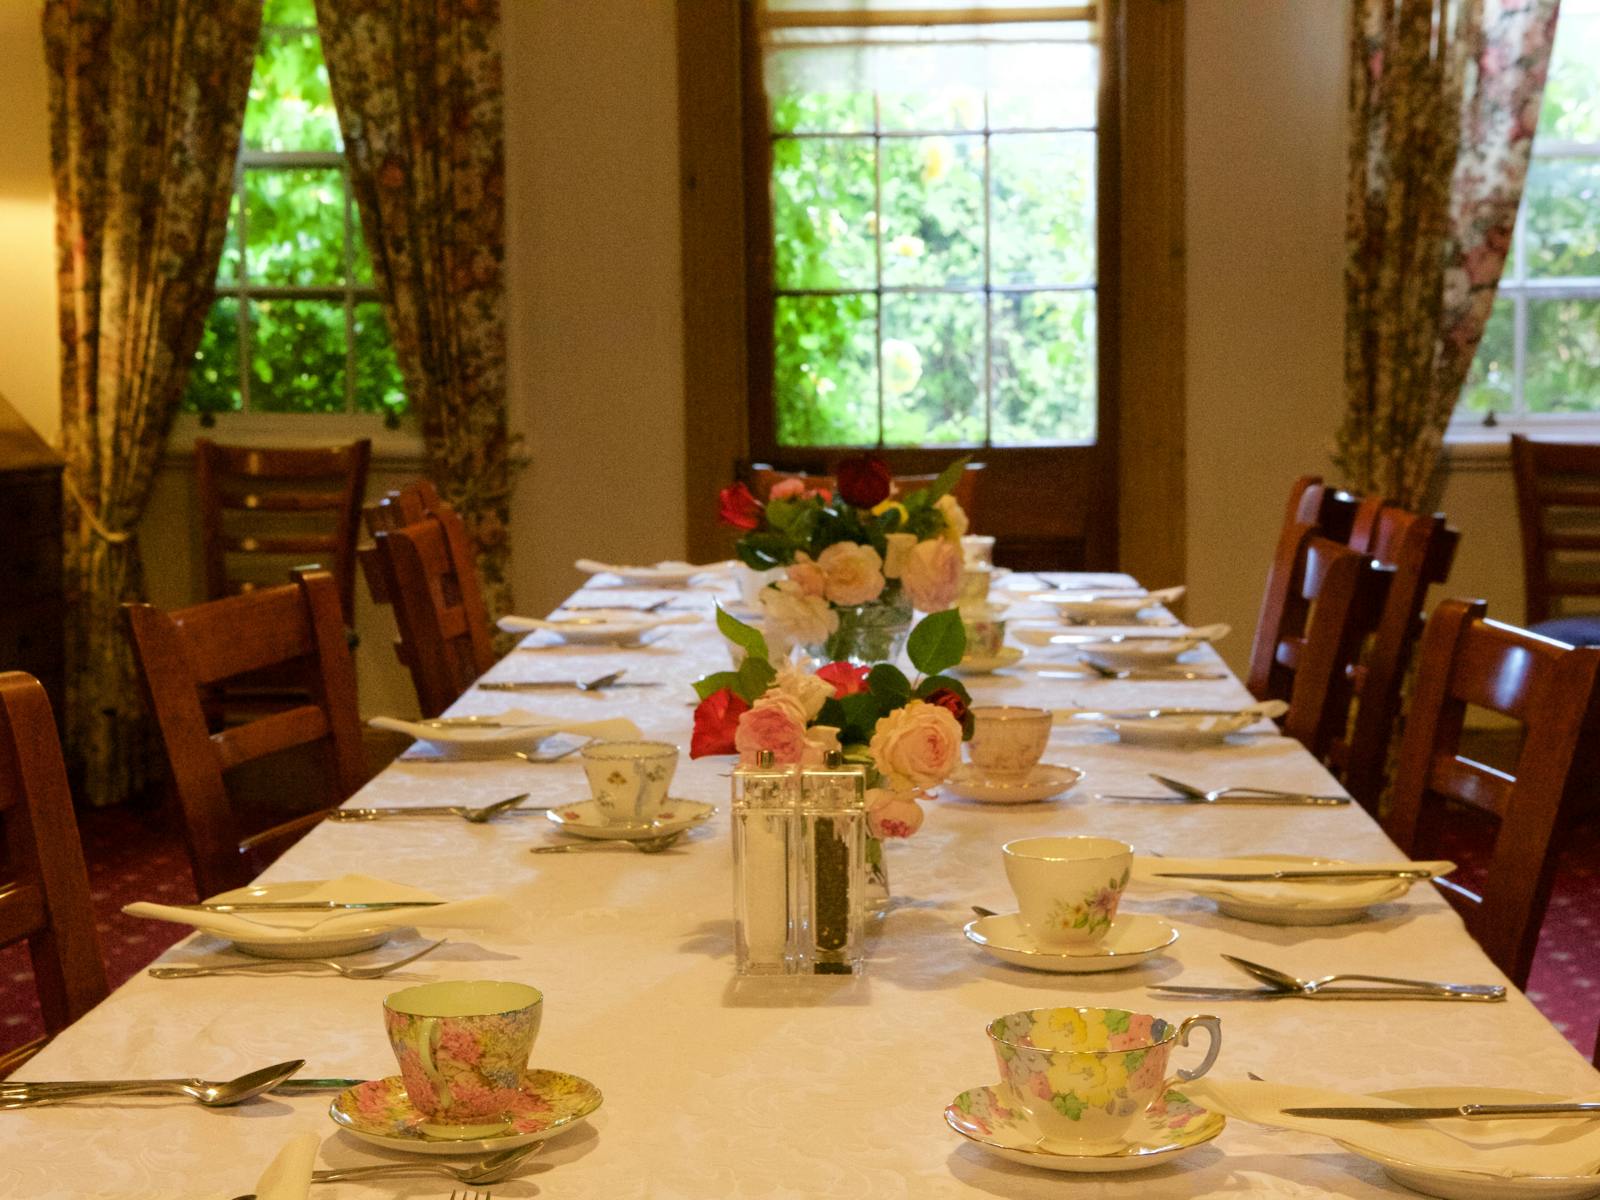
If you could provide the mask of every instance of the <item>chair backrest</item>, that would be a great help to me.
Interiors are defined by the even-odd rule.
[[[47,1039],[104,999],[109,990],[100,952],[85,865],[55,725],[45,691],[36,678],[21,672],[0,673],[0,819],[8,859],[0,865],[0,947],[26,939],[29,946],[46,1036],[0,1056],[0,1079],[40,1049]]]
[[[423,716],[437,717],[495,662],[491,631],[465,527],[453,509],[442,503],[433,514],[403,527],[375,532],[374,549],[389,589],[400,636],[396,651],[411,673]]]
[[[1304,524],[1314,525],[1324,536],[1363,552],[1372,553],[1371,544],[1378,515],[1384,506],[1380,498],[1371,497],[1363,498],[1324,483],[1320,476],[1300,476],[1292,485],[1283,528]]]
[[[274,449],[220,445],[208,439],[196,440],[195,469],[207,598],[216,599],[280,583],[294,566],[321,565],[336,578],[344,623],[353,624],[354,563],[358,523],[372,445],[365,439],[341,447]]]
[[[434,485],[426,479],[418,479],[390,491],[361,510],[368,535],[413,524],[437,511],[444,504]],[[374,605],[391,605],[390,584],[386,569],[373,542],[358,547],[357,556]],[[397,654],[402,652],[397,641]]]
[[[1530,626],[1555,617],[1558,600],[1571,596],[1600,597],[1600,444],[1536,442],[1515,434],[1510,440],[1522,539],[1525,592],[1525,619]]]
[[[1484,601],[1446,600],[1437,606],[1427,621],[1391,808],[1385,824],[1390,835],[1408,855],[1422,853],[1424,807],[1448,798],[1497,817],[1499,826],[1482,899],[1457,887],[1445,893],[1462,909],[1469,929],[1498,967],[1520,987],[1526,983],[1557,864],[1555,839],[1592,787],[1600,755],[1600,648],[1577,648],[1487,619]],[[1467,758],[1460,751],[1467,706],[1483,707],[1524,724],[1524,739],[1514,776]]]
[[[245,883],[321,818],[320,811],[256,833],[245,834],[230,804],[225,774],[246,763],[301,746],[322,752],[321,776],[328,808],[340,803],[363,784],[363,761],[354,672],[333,575],[321,569],[297,572],[293,583],[165,613],[147,604],[124,605],[146,694],[166,749],[172,790],[183,816],[188,848],[202,897]],[[310,700],[211,735],[201,696],[205,688],[243,674],[281,665],[298,671]]]
[[[768,463],[752,463],[742,469],[741,475],[756,496],[764,501],[775,484],[785,479],[798,478],[809,487],[825,487],[831,489],[836,486],[834,476],[828,473],[784,469]],[[970,462],[951,492],[973,523],[974,531],[980,527],[977,523],[978,485],[985,464]],[[894,482],[897,494],[904,494],[934,482],[938,474],[895,475]]]

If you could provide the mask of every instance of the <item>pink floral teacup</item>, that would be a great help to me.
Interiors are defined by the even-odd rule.
[[[1026,837],[1006,843],[1002,848],[1006,875],[1018,901],[1021,923],[1041,946],[1059,948],[1100,941],[1109,932],[1131,871],[1132,847],[1107,837]]]
[[[536,988],[518,983],[483,981],[453,981],[420,985],[391,994],[384,1002],[385,1027],[400,1067],[406,1093],[413,1106],[432,1124],[455,1125],[491,1123],[503,1120],[518,1100],[521,1080],[539,1030],[542,1014],[542,993]]]

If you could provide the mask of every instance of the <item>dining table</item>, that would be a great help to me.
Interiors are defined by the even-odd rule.
[[[660,854],[614,845],[581,854],[530,854],[564,836],[538,811],[478,824],[442,818],[323,822],[269,868],[262,881],[324,880],[356,871],[456,899],[500,892],[515,896],[517,921],[493,934],[468,931],[387,979],[263,974],[169,980],[138,973],[18,1071],[17,1079],[226,1078],[266,1064],[304,1058],[303,1076],[368,1079],[396,1073],[381,1014],[384,996],[418,981],[478,978],[530,983],[544,992],[543,1026],[531,1062],[592,1080],[605,1102],[585,1123],[550,1140],[521,1176],[489,1188],[496,1200],[707,1200],[764,1197],[1103,1197],[1115,1200],[1264,1196],[1364,1198],[1413,1194],[1327,1138],[1231,1120],[1218,1137],[1167,1163],[1126,1175],[1063,1175],[1000,1159],[954,1134],[942,1116],[954,1096],[998,1077],[985,1024],[1013,1010],[1069,1005],[1117,1007],[1177,1020],[1199,1012],[1221,1017],[1222,1046],[1212,1077],[1310,1084],[1352,1092],[1447,1084],[1526,1088],[1575,1096],[1600,1089],[1596,1072],[1515,987],[1504,1003],[1191,1001],[1153,998],[1153,984],[1250,985],[1220,957],[1227,952],[1305,976],[1343,970],[1479,983],[1506,983],[1431,883],[1344,925],[1288,926],[1244,922],[1180,887],[1130,887],[1122,911],[1159,915],[1181,934],[1169,951],[1125,970],[1069,976],[1000,963],[962,936],[975,906],[1013,912],[1000,846],[1031,835],[1106,835],[1144,854],[1195,857],[1269,853],[1390,861],[1404,857],[1360,805],[1280,807],[1101,799],[1103,794],[1162,794],[1148,775],[1339,794],[1337,782],[1301,745],[1266,725],[1205,749],[1129,745],[1091,723],[1057,720],[1044,761],[1080,768],[1085,778],[1059,799],[1008,806],[935,798],[917,835],[884,845],[891,904],[868,930],[866,968],[857,976],[740,976],[735,972],[729,757],[688,758],[696,678],[730,665],[712,610],[738,594],[727,575],[671,590],[597,574],[569,599],[573,605],[670,603],[706,619],[661,628],[639,645],[571,645],[546,632],[532,634],[485,673],[489,681],[586,680],[620,669],[635,688],[466,691],[449,714],[487,716],[516,707],[573,720],[628,717],[648,736],[683,748],[670,794],[718,804],[719,813]],[[270,1095],[216,1110],[173,1099],[130,1099],[0,1112],[0,1197],[225,1200],[247,1193],[285,1140],[306,1129],[320,1134],[319,1168],[401,1160],[333,1125],[327,1095]],[[1194,652],[1208,678],[1116,680],[1075,674],[1070,648],[1045,646],[1004,672],[966,678],[974,703],[1102,709],[1167,705],[1237,708],[1252,698],[1209,646]],[[347,802],[350,806],[481,805],[525,791],[530,805],[557,806],[589,796],[579,758],[555,762],[395,760]],[[317,1197],[448,1197],[449,1181],[422,1176],[315,1186]],[[198,932],[161,955],[161,964],[240,961],[223,943]],[[1020,590],[1022,574],[1006,615],[1014,622],[1051,615]],[[1059,576],[1054,585],[1134,586],[1127,576]],[[399,956],[412,942],[403,935],[362,960]],[[1174,1055],[1180,1067],[1199,1057],[1193,1046]]]

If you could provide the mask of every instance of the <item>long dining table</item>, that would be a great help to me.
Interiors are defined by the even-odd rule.
[[[1151,998],[1156,982],[1249,984],[1219,957],[1229,951],[1303,976],[1345,970],[1487,983],[1504,981],[1431,885],[1350,924],[1291,928],[1232,919],[1187,892],[1130,889],[1123,908],[1163,916],[1182,934],[1169,952],[1131,970],[1077,976],[1035,972],[994,961],[961,935],[975,904],[1012,912],[999,846],[1020,835],[1107,834],[1149,853],[1216,856],[1269,852],[1393,860],[1397,850],[1359,806],[1278,808],[1099,800],[1096,794],[1153,792],[1150,770],[1202,782],[1337,791],[1336,783],[1298,743],[1268,731],[1233,737],[1225,747],[1183,750],[1126,746],[1101,730],[1058,721],[1045,760],[1083,768],[1086,778],[1057,801],[1001,807],[944,799],[931,804],[921,832],[886,849],[893,904],[870,936],[868,965],[860,977],[738,978],[733,967],[728,757],[680,761],[672,794],[718,803],[719,815],[662,854],[615,847],[582,854],[530,855],[560,835],[537,813],[476,825],[446,818],[323,823],[261,877],[268,881],[326,879],[357,871],[454,897],[513,891],[522,910],[514,932],[456,935],[440,950],[387,980],[275,975],[158,980],[141,973],[51,1043],[18,1078],[228,1077],[269,1063],[303,1057],[306,1075],[374,1078],[396,1071],[380,1017],[383,996],[416,980],[488,978],[530,982],[544,991],[544,1023],[532,1062],[593,1080],[606,1100],[585,1125],[552,1139],[522,1177],[492,1187],[495,1200],[543,1195],[564,1200],[704,1200],[739,1197],[1096,1197],[1370,1197],[1412,1194],[1328,1139],[1231,1121],[1218,1138],[1166,1164],[1125,1176],[1061,1175],[998,1159],[948,1130],[941,1111],[958,1093],[997,1077],[984,1025],[1007,1011],[1053,1005],[1110,1005],[1177,1018],[1206,1010],[1222,1017],[1218,1078],[1260,1077],[1359,1092],[1434,1084],[1480,1084],[1580,1094],[1597,1086],[1593,1069],[1515,988],[1504,1004],[1400,1002],[1183,1002]],[[327,1096],[267,1096],[227,1110],[150,1098],[0,1113],[0,1197],[150,1197],[218,1200],[249,1192],[268,1161],[294,1132],[320,1132],[319,1167],[395,1160],[331,1124]],[[625,668],[628,681],[660,684],[594,693],[467,691],[451,713],[486,715],[517,707],[574,718],[628,716],[648,735],[688,747],[694,678],[728,664],[711,616],[713,599],[732,599],[730,580],[672,592],[596,576],[570,603],[675,601],[707,616],[634,647],[564,645],[535,633],[488,672],[491,680],[586,678]],[[351,805],[481,804],[526,790],[535,805],[558,804],[588,795],[580,762],[412,762],[402,758],[373,778]],[[1067,655],[1034,649],[1014,671],[968,680],[975,701],[1049,706],[1239,705],[1250,697],[1208,650],[1216,680],[1136,682],[1044,676],[1071,667]],[[448,1181],[422,1177],[315,1187],[314,1196],[447,1197]],[[216,940],[196,934],[162,956],[168,964],[227,957]]]

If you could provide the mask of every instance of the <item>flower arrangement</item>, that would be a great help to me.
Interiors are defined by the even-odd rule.
[[[695,712],[690,757],[737,753],[745,763],[753,763],[760,752],[771,751],[777,764],[820,765],[829,751],[840,750],[847,760],[870,764],[878,779],[867,795],[870,830],[878,838],[911,836],[924,818],[918,800],[955,770],[961,759],[960,745],[972,732],[969,695],[959,681],[941,673],[960,660],[965,648],[964,626],[954,609],[928,615],[911,632],[906,649],[920,676],[914,681],[892,664],[860,665],[834,661],[815,668],[809,659],[771,661],[764,634],[718,608],[716,621],[723,635],[746,652],[739,669],[708,674],[694,685],[700,701]]]
[[[742,482],[722,490],[719,507],[722,521],[745,531],[735,546],[739,559],[758,572],[784,568],[784,576],[759,593],[767,633],[781,646],[816,647],[830,658],[850,658],[860,661],[893,657],[888,640],[855,654],[863,609],[898,615],[902,637],[913,607],[929,614],[951,609],[958,596],[963,566],[960,539],[968,528],[968,518],[951,492],[968,463],[964,458],[952,464],[929,485],[897,498],[889,465],[881,456],[865,454],[842,459],[836,467],[837,492],[792,477],[775,484],[763,505]],[[864,623],[869,633],[875,623],[870,616]]]

